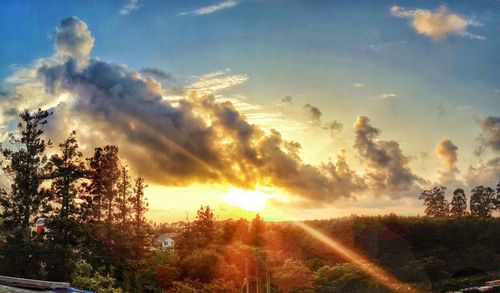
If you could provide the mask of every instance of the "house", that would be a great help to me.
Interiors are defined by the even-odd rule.
[[[175,239],[174,241],[175,235],[171,233],[165,233],[158,236],[157,241],[161,249],[169,249],[174,247],[175,245]]]
[[[46,224],[46,220],[43,218],[39,218],[31,228],[31,232],[37,235],[41,234],[43,232],[47,232]]]
[[[38,219],[35,224],[35,233],[37,234],[42,233],[45,229],[46,224],[45,219],[41,219],[43,218],[39,219]]]

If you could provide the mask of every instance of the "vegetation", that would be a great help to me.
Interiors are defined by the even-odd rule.
[[[258,215],[251,221],[235,220],[216,221],[213,210],[208,206],[200,208],[194,222],[153,225],[144,218],[148,208],[144,192],[147,187],[143,177],[131,178],[127,166],[120,160],[118,147],[111,145],[96,148],[91,157],[85,159],[80,151],[75,131],[59,146],[59,150],[50,157],[45,153],[52,143],[43,139],[43,130],[50,113],[40,110],[34,113],[22,112],[18,135],[10,134],[8,146],[0,146],[3,157],[2,168],[11,180],[10,190],[0,190],[1,217],[0,274],[57,281],[70,281],[74,287],[102,292],[388,292],[386,288],[361,272],[355,266],[313,238],[293,222],[267,223]],[[490,217],[500,206],[500,182],[496,189],[480,186],[472,188],[468,212],[466,195],[463,189],[455,190],[450,202],[446,198],[446,187],[440,186],[423,192],[420,197],[425,207],[426,217],[399,217],[394,215],[374,217],[350,217],[330,220],[308,221],[304,223],[366,257],[401,281],[422,290],[450,290],[473,285],[499,277],[500,251],[500,218]],[[175,249],[159,249],[155,239],[162,233],[170,233],[176,242]],[[46,228],[43,232],[31,230],[38,219],[45,219]]]

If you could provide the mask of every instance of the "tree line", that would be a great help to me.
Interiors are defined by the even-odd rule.
[[[431,189],[425,190],[420,194],[419,199],[422,200],[425,207],[425,214],[430,217],[445,217],[449,216],[454,217],[477,216],[482,217],[490,217],[496,211],[500,211],[500,182],[496,185],[496,190],[490,187],[480,185],[475,187],[471,190],[471,194],[469,202],[469,211],[467,208],[467,197],[464,190],[458,187],[452,194],[451,202],[447,200],[445,195],[447,187],[443,186],[438,186]]]
[[[0,166],[10,180],[10,188],[0,188],[1,231],[0,246],[0,273],[14,276],[62,281],[69,281],[77,268],[76,264],[83,262],[93,268],[100,268],[104,276],[112,275],[125,287],[134,287],[140,266],[150,244],[151,226],[145,218],[148,206],[143,192],[147,186],[142,177],[131,178],[126,165],[120,160],[118,146],[110,145],[95,148],[93,155],[85,159],[80,151],[75,131],[71,132],[67,139],[58,145],[58,152],[50,156],[46,154],[53,144],[43,138],[44,128],[51,113],[41,110],[34,112],[25,111],[21,113],[17,132],[9,134],[7,143],[0,145],[0,151],[3,157]],[[32,231],[36,221],[45,222],[45,229],[41,231]],[[114,283],[114,279],[102,277],[107,282]]]

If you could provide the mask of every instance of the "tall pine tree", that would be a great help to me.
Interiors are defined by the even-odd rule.
[[[144,181],[144,178],[139,176],[135,179],[132,197],[131,199],[132,207],[132,217],[133,239],[132,243],[134,250],[135,258],[139,259],[145,256],[147,242],[146,240],[150,233],[150,228],[144,214],[148,211],[148,204],[144,195],[144,191],[147,186]]]
[[[122,230],[125,229],[129,221],[131,209],[131,205],[132,187],[131,179],[129,175],[128,170],[126,166],[121,167],[120,175],[117,182],[116,211],[116,221],[120,226]]]
[[[59,145],[61,153],[53,155],[50,159],[50,168],[52,181],[51,188],[51,194],[54,205],[54,209],[48,221],[48,237],[50,241],[49,254],[46,263],[48,267],[49,274],[49,278],[53,280],[68,280],[72,272],[76,257],[73,250],[78,246],[81,235],[81,225],[78,223],[79,211],[76,201],[81,181],[84,177],[86,172],[82,153],[78,151],[78,144],[74,130],[65,141]]]
[[[12,148],[0,147],[4,160],[1,165],[3,170],[12,181],[10,190],[1,190],[0,200],[2,224],[8,235],[4,253],[6,257],[1,265],[7,266],[12,274],[28,277],[38,276],[40,262],[33,253],[37,250],[36,246],[43,238],[32,236],[31,229],[36,220],[45,215],[49,209],[49,192],[41,186],[48,177],[47,170],[47,164],[48,160],[45,154],[46,148],[50,146],[50,141],[45,141],[42,137],[44,127],[50,112],[39,110],[33,113],[26,110],[20,114],[21,121],[18,125],[18,134],[9,134],[8,142]]]

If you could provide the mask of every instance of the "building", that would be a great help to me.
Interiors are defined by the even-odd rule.
[[[38,234],[43,233],[45,229],[46,223],[45,219],[41,218],[37,220],[35,224],[35,233]]]
[[[158,244],[161,249],[167,249],[174,248],[175,244],[175,239],[174,241],[175,235],[171,233],[165,233],[158,236],[157,241]]]

